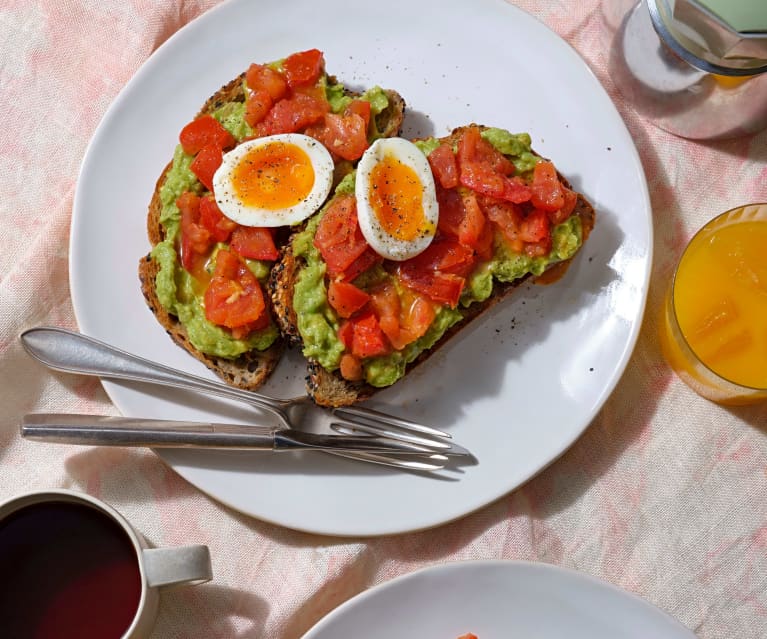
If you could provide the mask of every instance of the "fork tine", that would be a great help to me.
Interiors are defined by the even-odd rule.
[[[448,461],[447,457],[438,454],[428,455],[426,454],[422,457],[409,456],[406,458],[401,458],[391,455],[358,452],[350,453],[333,451],[330,454],[358,461],[409,470],[420,471],[431,471],[440,470],[444,468]]]
[[[349,415],[352,419],[355,418],[366,420],[374,427],[380,427],[380,424],[394,427],[406,432],[410,431],[427,435],[434,437],[450,439],[452,438],[451,434],[412,421],[394,416],[374,409],[357,406],[345,406],[332,409],[333,414],[343,419],[344,414]]]
[[[373,436],[391,439],[397,441],[413,444],[431,449],[435,452],[451,449],[452,443],[438,439],[428,438],[412,434],[407,431],[401,431],[387,427],[381,426],[371,426],[354,422],[344,422],[334,421],[329,425],[333,430],[341,434],[353,435],[361,432]]]

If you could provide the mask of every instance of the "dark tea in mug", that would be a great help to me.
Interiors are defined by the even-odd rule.
[[[137,553],[130,538],[118,524],[97,509],[79,503],[49,501],[27,505],[13,512],[0,522],[0,571],[7,585],[0,592],[0,635],[17,639],[119,639],[130,626],[138,610],[142,589]]]

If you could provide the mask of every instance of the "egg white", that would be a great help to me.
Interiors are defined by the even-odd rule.
[[[213,186],[215,199],[220,209],[227,217],[241,225],[259,227],[276,227],[296,224],[306,219],[320,208],[329,194],[333,180],[334,162],[328,150],[318,141],[306,135],[291,133],[268,136],[243,142],[224,155],[220,166],[213,176]],[[271,209],[252,206],[241,201],[235,192],[231,177],[232,173],[244,156],[252,149],[270,144],[280,142],[300,148],[308,156],[314,171],[314,184],[308,196],[295,205],[281,209]]]
[[[431,243],[436,231],[439,211],[436,194],[435,182],[426,156],[411,142],[402,138],[382,138],[375,141],[364,153],[358,164],[355,186],[359,226],[369,245],[380,255],[390,260],[401,261],[414,257],[424,251]],[[391,155],[414,170],[422,188],[422,204],[426,225],[412,240],[404,240],[393,237],[383,228],[371,203],[371,172],[387,155]]]

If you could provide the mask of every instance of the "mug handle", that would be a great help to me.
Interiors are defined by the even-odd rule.
[[[148,586],[153,587],[162,586],[195,585],[207,582],[212,579],[212,570],[208,546],[202,545],[190,545],[192,546],[157,548],[146,548],[142,550],[144,565]]]

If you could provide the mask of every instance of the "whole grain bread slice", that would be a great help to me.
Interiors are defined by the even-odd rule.
[[[291,344],[300,347],[302,342],[293,305],[294,286],[300,270],[303,266],[302,260],[294,255],[291,241],[282,249],[282,254],[271,274],[269,287],[273,306],[281,331]],[[404,378],[417,366],[427,360],[443,345],[455,336],[466,326],[498,303],[507,298],[521,285],[526,282],[545,284],[552,283],[564,275],[573,258],[553,264],[540,275],[529,274],[508,283],[495,282],[492,295],[486,301],[474,303],[462,311],[464,316],[462,320],[450,327],[433,347],[423,352],[407,366]],[[361,381],[350,382],[343,378],[338,371],[328,371],[315,360],[307,359],[307,391],[317,404],[335,407],[350,405],[367,399],[381,389]],[[583,244],[595,225],[595,210],[583,194],[577,193],[577,201],[573,212],[581,221]],[[456,142],[466,127],[459,127],[441,141]],[[573,188],[565,177],[560,174],[560,179],[565,186]]]
[[[280,337],[265,351],[254,350],[246,352],[234,359],[210,355],[201,351],[192,344],[185,326],[176,316],[166,310],[160,302],[156,286],[156,280],[159,269],[158,263],[151,258],[151,251],[139,261],[138,272],[142,293],[149,308],[174,342],[204,364],[228,384],[246,390],[255,390],[264,383],[277,365],[284,349],[284,340]],[[385,137],[398,135],[404,117],[405,101],[395,90],[385,90],[389,103],[388,107],[376,117],[377,130]],[[148,209],[147,220],[147,234],[152,247],[166,239],[160,220],[162,208],[160,192],[172,164],[168,163],[157,181]],[[206,101],[196,117],[212,113],[227,102],[241,102],[245,100],[244,84],[245,72],[220,88]],[[349,161],[336,162],[335,173],[336,183],[353,168]],[[270,308],[273,318],[278,318],[279,311]],[[344,91],[351,97],[358,97],[359,93]],[[328,82],[335,83],[336,79],[330,76]]]

